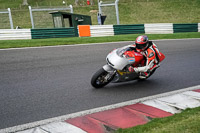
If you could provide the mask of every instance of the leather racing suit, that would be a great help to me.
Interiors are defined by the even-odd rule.
[[[139,74],[139,78],[141,79],[145,79],[149,77],[151,73],[155,71],[159,66],[159,56],[161,56],[159,51],[156,45],[156,44],[151,41],[147,42],[149,43],[146,49],[143,51],[138,50],[135,45],[132,45],[133,48],[134,46],[136,50],[142,54],[145,58],[145,62],[144,66],[138,67],[132,67],[132,66],[128,68],[130,72],[133,72],[134,71]]]

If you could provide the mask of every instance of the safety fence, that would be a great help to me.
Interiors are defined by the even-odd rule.
[[[32,38],[31,31],[30,29],[2,29],[4,30],[0,30],[0,40],[10,40],[25,39],[30,39]]]
[[[200,32],[200,23],[198,23],[198,32]]]
[[[173,31],[173,24],[171,23],[159,23],[155,24],[146,24],[144,25],[145,29],[145,33],[148,34],[170,34],[171,33],[172,35]]]
[[[94,26],[90,26],[91,37],[99,37],[102,36],[100,37],[105,36],[114,36],[114,34],[113,25],[106,25],[100,26],[96,25]]]
[[[145,24],[125,25],[80,25],[76,28],[73,27],[69,28],[63,28],[43,29],[4,29],[0,30],[0,40],[6,40],[25,39],[34,39],[55,38],[76,37],[94,37],[111,36],[125,34],[170,34],[184,32],[200,32],[200,23],[188,24],[182,24],[162,23],[158,23],[156,24]]]
[[[45,29],[31,29],[32,40],[33,39],[38,39],[53,38],[58,38],[73,37],[78,36],[78,33],[77,28],[76,30],[73,26],[72,28],[61,28]]]
[[[133,25],[113,25],[114,29],[114,33],[115,35],[128,34],[134,34],[145,33],[144,28],[144,24],[137,24]]]
[[[185,32],[198,32],[198,23],[194,24],[173,24],[173,27],[174,33]]]
[[[164,23],[155,23],[153,24],[144,24],[126,25],[112,25],[114,26],[110,25],[107,27],[104,25],[94,26],[84,25],[78,26],[81,27],[79,30],[79,37],[92,37],[109,36],[113,36],[113,34],[114,31],[114,35],[129,34],[166,34],[170,34],[184,32],[200,32],[200,23],[192,24],[182,24]],[[81,29],[85,29],[86,26],[87,28],[87,35],[85,34],[85,30],[80,30]],[[112,33],[112,28],[113,30],[113,32]]]
[[[13,29],[13,22],[11,13],[11,9],[9,8],[6,10],[2,10],[1,8],[0,13],[1,14],[8,14],[10,24],[10,28]],[[6,16],[2,17],[4,16],[0,16],[1,17],[1,21],[2,21],[2,19],[5,24],[3,24],[3,28],[6,24],[8,22],[6,22],[4,17]]]

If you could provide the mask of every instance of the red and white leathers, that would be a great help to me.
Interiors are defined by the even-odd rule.
[[[140,50],[136,48],[137,52],[139,52],[146,58],[146,62],[145,62],[144,66],[138,67],[129,67],[129,71],[132,72],[134,71],[139,74],[139,78],[142,79],[148,78],[148,77],[153,70],[159,67],[159,55],[160,53],[157,47],[154,42],[149,41],[148,44],[147,48],[144,50]],[[131,46],[135,47],[137,46],[133,45]]]

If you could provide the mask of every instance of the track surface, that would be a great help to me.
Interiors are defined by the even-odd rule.
[[[94,108],[126,101],[162,93],[180,89],[200,84],[200,47],[199,39],[191,39],[187,40],[175,40],[155,41],[161,52],[165,54],[166,58],[152,77],[145,81],[132,81],[127,83],[111,84],[102,89],[97,90],[91,87],[90,83],[91,75],[105,64],[105,57],[112,49],[131,44],[130,42],[122,43],[105,44],[77,46],[66,46],[46,48],[19,49],[15,50],[1,50],[0,55],[0,129],[45,119],[76,112]]]

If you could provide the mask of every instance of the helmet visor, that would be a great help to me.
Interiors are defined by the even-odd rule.
[[[138,49],[142,49],[146,48],[147,44],[148,43],[142,44],[140,44],[136,43],[136,48]]]

